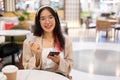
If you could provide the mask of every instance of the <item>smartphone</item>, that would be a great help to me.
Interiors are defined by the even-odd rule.
[[[55,52],[51,51],[49,54],[50,56],[59,55],[60,52]]]

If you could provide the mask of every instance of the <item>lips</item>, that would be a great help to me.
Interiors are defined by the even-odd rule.
[[[50,25],[45,26],[46,29],[51,29],[53,27]]]

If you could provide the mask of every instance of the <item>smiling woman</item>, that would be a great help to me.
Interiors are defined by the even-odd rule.
[[[49,71],[57,73],[65,76],[69,78],[72,78],[69,75],[70,72],[73,64],[72,53],[72,44],[70,40],[67,35],[64,35],[61,30],[61,27],[58,15],[56,11],[56,10],[49,6],[43,6],[37,11],[35,19],[34,33],[33,31],[34,36],[31,40],[27,39],[24,41],[23,50],[23,65],[24,69],[36,69]],[[58,55],[49,55],[50,52],[57,52],[60,54]]]

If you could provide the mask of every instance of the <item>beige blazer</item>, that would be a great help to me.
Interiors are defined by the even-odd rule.
[[[73,60],[72,56],[73,58],[72,53],[72,44],[68,37],[65,35],[64,34],[65,40],[65,45],[64,54],[64,58],[60,58],[60,62],[58,66],[57,65],[53,71],[54,72],[59,72],[65,75],[66,76],[68,76],[70,72],[73,65]],[[23,63],[24,69],[41,69],[41,62],[40,60],[40,64],[37,68],[35,65],[36,61],[34,53],[31,51],[29,44],[29,39],[27,39],[24,41],[23,48]],[[34,41],[34,42],[39,43],[37,44],[41,47],[39,48],[42,48],[42,43],[41,45],[42,41],[42,37],[39,37],[35,36]]]

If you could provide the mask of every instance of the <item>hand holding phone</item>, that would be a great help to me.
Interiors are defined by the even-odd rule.
[[[61,53],[59,52],[54,52],[52,50],[49,54],[49,56],[59,55]]]

